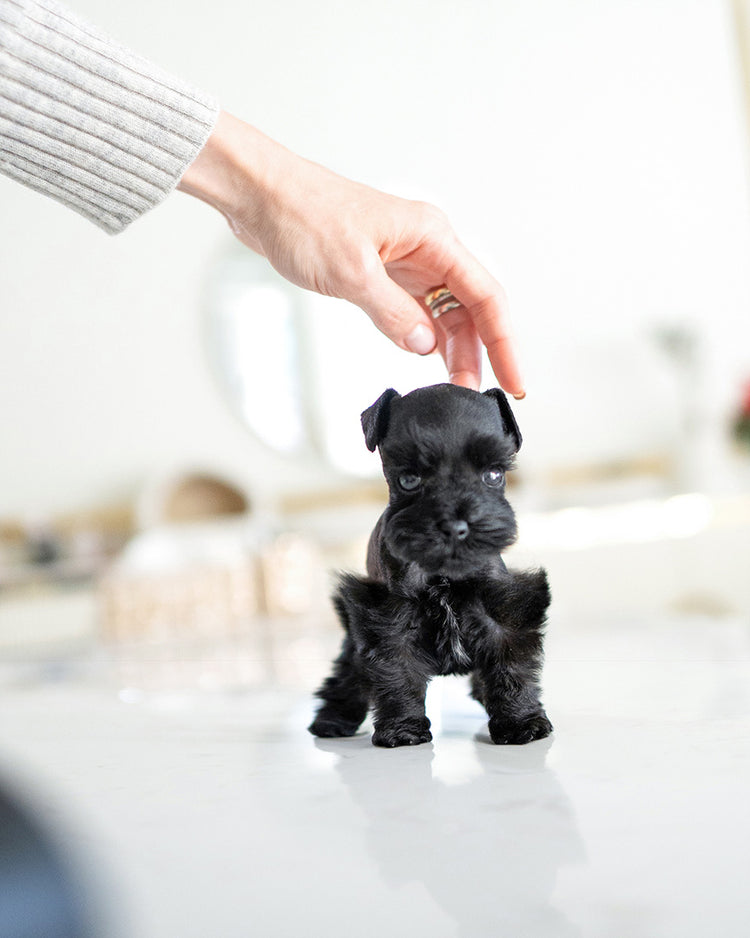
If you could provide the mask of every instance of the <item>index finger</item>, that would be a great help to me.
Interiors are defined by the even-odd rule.
[[[525,393],[511,330],[507,297],[502,287],[462,245],[457,246],[459,256],[446,277],[446,286],[466,309],[482,342],[487,350],[491,366],[500,386],[517,400],[523,398]]]
[[[461,307],[442,314],[436,322],[438,345],[448,371],[450,382],[477,390],[480,386],[482,364],[481,351],[481,343],[472,320],[465,308]]]

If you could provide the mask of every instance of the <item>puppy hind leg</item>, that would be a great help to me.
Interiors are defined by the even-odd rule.
[[[368,683],[357,664],[356,654],[352,640],[348,635],[344,640],[341,652],[334,664],[333,673],[326,679],[316,695],[323,702],[308,730],[314,735],[323,738],[354,736],[367,715],[369,707],[369,690]]]
[[[485,697],[485,691],[481,677],[477,671],[473,671],[471,675],[470,696],[481,704],[486,710]]]

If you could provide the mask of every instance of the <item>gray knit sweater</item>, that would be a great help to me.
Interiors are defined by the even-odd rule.
[[[142,59],[79,18],[55,0],[0,0],[0,172],[71,207],[110,233],[116,233],[168,196],[209,137],[219,112],[216,101]]]

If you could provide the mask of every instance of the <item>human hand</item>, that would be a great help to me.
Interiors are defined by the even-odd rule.
[[[481,349],[483,343],[500,386],[517,398],[525,396],[510,332],[507,302],[503,289],[459,241],[442,212],[428,204],[401,199],[344,178],[294,154],[243,122],[223,112],[207,144],[182,177],[178,188],[213,205],[225,215],[234,234],[251,249],[266,257],[276,270],[293,283],[324,295],[346,299],[362,308],[380,330],[402,348],[425,355],[439,348],[452,382],[478,389],[481,372]],[[423,299],[428,291],[444,283],[462,305],[433,320]]]

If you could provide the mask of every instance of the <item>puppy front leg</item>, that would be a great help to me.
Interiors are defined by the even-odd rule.
[[[489,717],[488,729],[494,744],[524,744],[549,736],[553,728],[541,704],[536,667],[527,660],[520,659],[507,647],[484,662],[473,675],[472,695],[484,705]]]
[[[495,744],[523,744],[548,736],[553,729],[540,701],[539,677],[543,661],[543,635],[550,595],[546,574],[543,570],[528,572],[511,572],[493,585],[486,585],[483,601],[488,615],[486,631],[476,650],[472,694],[486,708],[489,718],[489,733]]]
[[[317,735],[353,735],[371,704],[375,709],[375,730],[372,741],[375,745],[389,747],[413,745],[431,740],[430,725],[426,717],[424,700],[429,673],[417,655],[409,637],[413,610],[399,597],[394,597],[384,583],[352,575],[344,575],[334,596],[334,603],[347,636],[333,672],[317,693],[324,703],[309,730]]]
[[[368,663],[368,670],[373,689],[373,700],[375,711],[373,745],[391,748],[407,745],[416,745],[432,741],[430,722],[425,713],[425,700],[427,677],[410,658],[408,654],[402,657],[397,654],[379,655]]]

